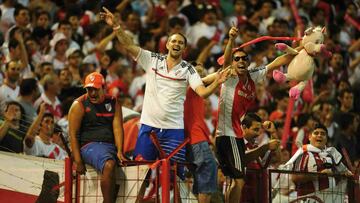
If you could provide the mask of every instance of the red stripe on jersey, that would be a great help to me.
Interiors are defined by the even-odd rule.
[[[232,115],[231,114],[232,119],[232,123],[233,129],[238,138],[242,138],[243,136],[243,132],[241,126],[241,117],[245,115],[250,105],[255,99],[256,95],[255,94],[255,83],[249,78],[247,82],[244,84],[243,82],[239,81],[235,89],[233,102]]]
[[[313,153],[317,167],[317,172],[320,172],[325,169],[324,164],[324,162],[320,157],[318,153]],[[329,181],[328,177],[324,176],[319,176],[319,181],[318,179],[319,185],[319,190],[321,190],[325,189],[329,187]]]
[[[114,113],[96,113],[96,116],[101,117],[110,117],[114,115]]]
[[[177,81],[184,81],[187,79],[178,78],[174,78],[163,75],[159,73],[156,69],[152,68],[153,71],[158,75],[164,78],[165,78]]]

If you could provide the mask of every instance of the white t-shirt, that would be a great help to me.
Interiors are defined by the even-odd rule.
[[[6,7],[2,4],[0,5],[0,9],[2,13],[0,23],[0,31],[3,31],[1,32],[6,33],[9,28],[13,25],[15,24],[15,20],[14,15],[15,8],[13,7],[10,8]]]
[[[0,106],[2,110],[4,110],[5,104],[7,101],[16,100],[19,94],[20,87],[17,85],[15,89],[13,89],[7,85],[5,84],[4,84],[0,86]]]
[[[186,94],[186,90],[189,83],[194,92],[197,87],[203,84],[200,77],[192,65],[183,60],[168,72],[166,60],[166,56],[141,49],[140,53],[135,59],[146,72],[146,86],[143,109],[140,122],[147,125],[158,128],[171,129],[183,129],[184,127],[183,117],[184,109],[184,102]]]
[[[136,98],[138,91],[142,89],[143,86],[146,82],[146,75],[144,74],[145,75],[138,76],[134,78],[129,88],[129,94],[132,98]]]
[[[210,26],[205,23],[201,22],[198,22],[189,28],[189,30],[187,34],[188,41],[189,43],[192,47],[196,47],[198,42],[200,38],[205,37],[209,39],[212,39],[218,29],[221,30],[225,30],[224,25],[223,23],[219,23],[218,26]],[[216,54],[221,53],[222,49],[218,42],[211,50],[211,54]],[[224,35],[222,32],[221,35],[220,39],[221,41],[224,37]]]
[[[25,143],[24,144],[24,150],[25,154],[36,156],[42,156],[59,160],[64,160],[66,156],[67,155],[65,150],[64,150],[58,145],[54,143],[46,144],[43,142],[39,136],[35,136],[35,141],[32,147],[30,148],[27,147]]]

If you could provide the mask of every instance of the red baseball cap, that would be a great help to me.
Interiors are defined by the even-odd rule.
[[[93,72],[88,75],[87,76],[85,80],[84,88],[91,87],[98,89],[102,87],[105,83],[105,81],[102,75],[103,74],[101,74],[97,72]]]

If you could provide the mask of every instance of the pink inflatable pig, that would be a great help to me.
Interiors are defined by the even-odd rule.
[[[283,43],[278,43],[275,45],[277,49],[285,52],[295,56],[291,61],[288,66],[288,70],[285,74],[278,70],[273,71],[273,79],[279,83],[284,83],[287,81],[291,81],[293,80],[298,81],[298,84],[290,89],[289,94],[290,98],[298,99],[305,86],[307,81],[311,79],[316,65],[314,61],[314,57],[320,54],[320,53],[327,57],[331,57],[331,52],[327,51],[324,42],[325,28],[317,27],[310,27],[305,31],[305,35],[301,41],[301,45],[303,48],[299,51],[296,50]]]

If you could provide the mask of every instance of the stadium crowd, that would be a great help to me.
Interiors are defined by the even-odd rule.
[[[204,76],[219,72],[223,68],[216,60],[224,54],[228,43],[234,43],[234,48],[262,36],[285,37],[296,36],[310,26],[326,27],[327,33],[324,44],[332,53],[331,58],[317,57],[312,83],[306,87],[303,94],[295,103],[291,118],[289,133],[283,133],[289,102],[288,90],[291,84],[278,84],[273,80],[271,70],[265,73],[266,80],[256,84],[254,98],[247,106],[244,115],[250,113],[248,128],[253,122],[273,123],[275,127],[261,127],[256,134],[248,137],[243,134],[247,150],[267,144],[273,139],[282,139],[285,135],[286,141],[278,151],[274,149],[269,160],[261,164],[249,163],[247,167],[256,169],[277,168],[289,161],[292,155],[309,143],[309,139],[314,131],[325,126],[327,139],[326,146],[336,148],[348,161],[343,163],[356,174],[360,171],[360,52],[360,6],[354,1],[297,0],[295,3],[304,26],[300,27],[295,20],[291,7],[291,0],[121,0],[95,1],[91,0],[0,0],[0,86],[0,150],[59,159],[63,159],[70,145],[68,114],[73,101],[87,92],[84,87],[86,76],[93,72],[101,73],[104,78],[106,93],[119,100],[122,106],[141,113],[143,106],[147,74],[135,58],[133,52],[126,47],[117,34],[118,27],[114,28],[99,15],[103,7],[108,8],[126,35],[131,37],[133,45],[145,50],[162,54],[168,54],[167,40],[176,33],[181,33],[186,39],[186,47],[182,55],[183,59],[192,63],[198,72],[204,71]],[[202,125],[211,149],[215,147],[215,140],[218,122],[225,122],[218,119],[220,92],[220,87],[200,103],[204,109],[193,109],[190,113],[202,113],[201,118],[206,125]],[[284,53],[277,50],[274,45],[277,41],[263,41],[243,48],[248,57],[239,60],[248,60],[247,71],[256,71],[258,67],[265,66]],[[122,153],[130,160],[136,145],[136,138],[140,129],[139,117],[123,120],[124,136]],[[221,173],[220,168],[217,180],[219,191],[228,180]],[[237,37],[233,40],[229,33],[232,27],[236,27]],[[296,41],[280,41],[294,47],[300,46]],[[249,196],[243,195],[241,202],[254,202]],[[217,202],[216,198],[223,199],[222,195],[213,195],[212,201]],[[242,194],[248,192],[246,183]],[[141,59],[142,66],[149,65]],[[286,72],[286,65],[279,68]]]

